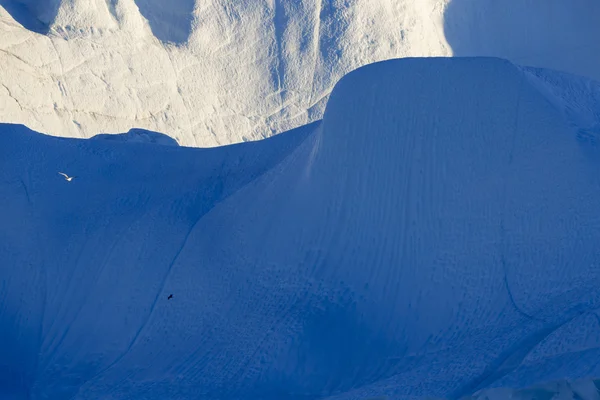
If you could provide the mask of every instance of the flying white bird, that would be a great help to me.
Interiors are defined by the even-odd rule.
[[[57,172],[61,175],[64,176],[65,180],[70,182],[74,177],[71,177],[66,174],[62,172]]]

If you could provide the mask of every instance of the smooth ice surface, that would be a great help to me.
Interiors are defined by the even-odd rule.
[[[392,58],[416,56],[498,56],[525,65],[557,69],[600,80],[600,3],[596,0],[270,0],[266,1],[248,0],[0,0],[0,122],[22,123],[38,131],[66,137],[90,137],[99,132],[118,133],[137,127],[168,134],[182,145],[204,147],[264,138],[321,118],[332,86],[346,73],[368,63]]]
[[[552,381],[600,377],[600,177],[599,118],[600,89],[595,82],[552,71],[520,68],[500,59],[471,59],[404,59],[375,64],[348,74],[334,88],[322,121],[263,141],[211,149],[194,149],[145,143],[66,139],[44,136],[17,125],[1,125],[0,134],[0,397],[20,399],[355,399],[456,398],[502,387],[517,389]],[[69,183],[58,172],[75,176]]]

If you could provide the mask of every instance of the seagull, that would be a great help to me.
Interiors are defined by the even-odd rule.
[[[170,294],[167,299],[170,300],[172,298],[174,297],[172,296],[174,295]]]
[[[72,179],[75,177],[71,177],[66,174],[62,172],[58,172],[58,174],[59,174],[63,176],[64,176],[65,180],[69,182],[73,180]]]

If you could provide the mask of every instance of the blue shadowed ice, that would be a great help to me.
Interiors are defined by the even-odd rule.
[[[0,126],[0,398],[23,399],[397,399],[497,395],[501,389],[540,396],[570,380],[588,382],[571,391],[591,393],[600,371],[600,207],[600,152],[597,142],[599,84],[553,71],[519,68],[506,61],[488,58],[454,59],[403,59],[374,64],[348,74],[334,87],[323,121],[261,141],[206,150],[106,140],[58,139],[15,125]],[[68,182],[58,171],[75,177]]]

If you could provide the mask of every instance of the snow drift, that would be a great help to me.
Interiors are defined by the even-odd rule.
[[[0,121],[22,123],[40,131],[61,136],[87,138],[99,132],[123,132],[135,127],[166,133],[183,145],[204,147],[261,139],[321,118],[331,87],[346,73],[368,63],[392,58],[422,56],[497,56],[525,65],[550,68],[600,79],[600,2],[593,0],[504,1],[486,0],[328,0],[211,1],[179,0],[0,0]]]
[[[600,256],[596,248],[600,240],[600,154],[598,148],[598,85],[572,76],[517,67],[503,60],[486,59],[405,59],[374,64],[350,73],[335,86],[322,121],[263,141],[211,149],[194,149],[142,143],[64,139],[43,136],[18,125],[3,125],[0,137],[0,261],[0,395],[13,398],[246,399],[334,399],[459,397],[499,386],[518,388],[552,380],[600,377]],[[56,171],[76,176],[72,182],[65,181]]]

